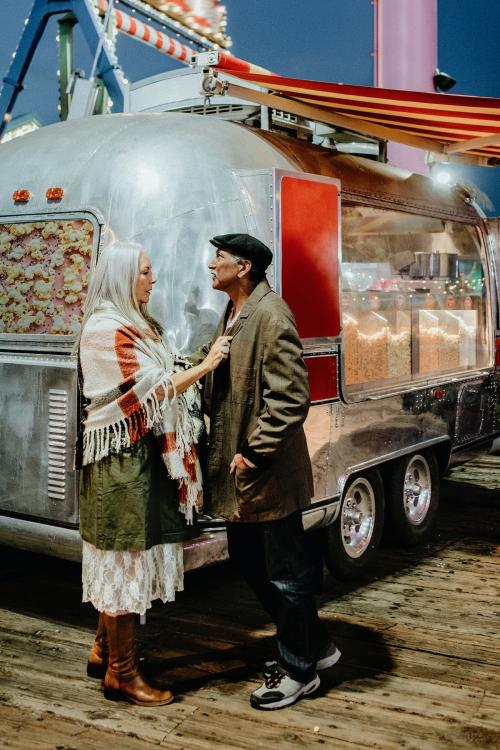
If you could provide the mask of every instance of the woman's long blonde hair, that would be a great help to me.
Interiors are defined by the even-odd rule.
[[[140,258],[143,248],[138,243],[114,241],[102,250],[95,268],[92,274],[83,308],[83,316],[80,333],[75,344],[74,351],[78,352],[81,335],[88,320],[101,304],[107,302],[112,303],[122,316],[141,329],[146,327],[151,328],[161,336],[163,332],[161,326],[149,313],[147,304],[137,302],[136,290],[140,267]]]

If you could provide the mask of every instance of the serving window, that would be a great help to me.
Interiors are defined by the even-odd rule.
[[[94,237],[94,226],[88,219],[52,219],[43,221],[0,223],[0,334],[30,334],[73,335],[77,333],[81,322],[83,301],[86,295]]]
[[[488,331],[487,298],[481,240],[477,228],[471,225],[370,207],[344,206],[342,210],[342,315],[344,342],[344,383],[348,393],[371,391],[444,374],[459,373],[488,365],[490,357]]]

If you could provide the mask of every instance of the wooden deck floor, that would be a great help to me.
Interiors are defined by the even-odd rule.
[[[367,748],[429,750],[500,747],[500,456],[484,456],[445,479],[439,526],[433,543],[419,552],[385,549],[371,577],[355,584],[339,585],[327,577],[321,612],[344,655],[339,666],[324,675],[322,695],[286,710],[265,713],[252,710],[247,700],[250,692],[260,681],[259,668],[265,659],[273,656],[271,627],[255,601],[226,564],[188,575],[185,590],[175,605],[155,606],[146,626],[138,630],[145,673],[172,686],[179,696],[171,706],[147,709],[104,701],[98,681],[87,679],[83,670],[96,619],[91,607],[81,604],[78,565],[4,549],[0,550],[0,747],[17,750],[137,750],[156,746],[178,750],[278,748]]]

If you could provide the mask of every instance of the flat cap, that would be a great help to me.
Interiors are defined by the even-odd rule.
[[[251,261],[254,267],[260,270],[264,270],[269,266],[272,261],[273,256],[271,250],[262,242],[251,235],[238,233],[232,233],[223,235],[215,236],[209,242],[216,247],[226,249],[233,254]]]

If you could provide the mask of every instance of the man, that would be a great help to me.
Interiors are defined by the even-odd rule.
[[[279,661],[266,664],[265,683],[252,693],[250,701],[255,708],[270,709],[282,708],[318,690],[320,682],[317,672],[338,662],[341,653],[330,640],[319,620],[314,595],[315,572],[306,552],[301,510],[310,505],[313,492],[312,472],[303,426],[309,407],[309,393],[306,369],[293,315],[285,302],[272,291],[264,274],[272,259],[272,253],[260,240],[246,234],[226,234],[209,240],[217,250],[209,265],[213,288],[226,293],[230,299],[214,336],[224,333],[232,337],[228,360],[206,378],[204,389],[205,406],[211,420],[205,497],[209,514],[226,518],[229,555],[276,624]]]

